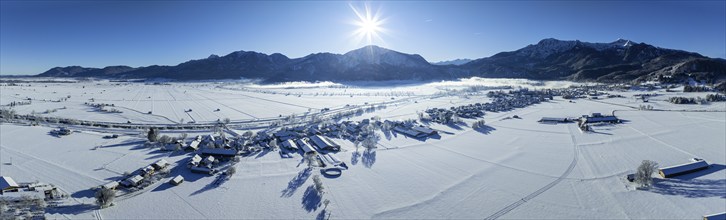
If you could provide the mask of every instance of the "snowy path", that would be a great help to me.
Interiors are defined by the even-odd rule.
[[[550,189],[559,183],[563,180],[570,174],[577,164],[579,153],[578,145],[573,133],[573,126],[568,126],[574,149],[573,160],[563,174],[559,178],[521,199],[509,205],[489,216],[484,219],[497,219],[515,209],[530,200],[536,197]]]

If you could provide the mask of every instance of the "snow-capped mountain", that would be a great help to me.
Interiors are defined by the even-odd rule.
[[[454,60],[443,61],[437,62],[433,62],[430,64],[437,65],[456,65],[456,66],[465,64],[472,61],[471,59],[456,59]]]
[[[566,79],[580,81],[620,82],[636,80],[650,80],[657,79],[684,80],[688,78],[715,82],[726,81],[726,60],[709,58],[696,53],[657,47],[624,39],[619,39],[609,43],[593,43],[576,40],[560,40],[548,38],[518,50],[509,52],[502,52],[492,56],[475,60],[459,65],[435,65],[428,62],[420,55],[403,53],[376,46],[366,46],[343,54],[319,53],[292,59],[278,53],[269,55],[252,51],[238,51],[222,56],[212,55],[204,59],[192,60],[173,66],[152,66],[135,68],[124,66],[113,66],[100,69],[75,66],[52,68],[38,76],[67,77],[144,78],[164,78],[180,80],[235,79],[244,78],[255,78],[271,82],[304,80],[308,81],[325,80],[335,81],[418,80],[438,80],[472,76],[541,79]]]
[[[667,78],[677,80],[690,77],[700,78],[710,81],[721,81],[726,80],[726,62],[722,59],[713,59],[694,53],[684,51],[661,48],[643,43],[636,43],[630,40],[620,39],[610,43],[593,43],[578,41],[570,41],[547,38],[534,45],[529,45],[516,51],[499,53],[493,56],[472,61],[462,66],[469,75],[475,75],[485,77],[508,77],[538,79],[567,79],[581,81],[617,82],[636,80],[647,80]],[[688,65],[690,69],[680,68]]]

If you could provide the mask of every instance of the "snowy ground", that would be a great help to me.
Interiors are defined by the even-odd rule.
[[[306,219],[325,216],[341,219],[380,218],[432,219],[449,218],[555,219],[572,218],[596,218],[699,219],[702,215],[726,211],[726,103],[714,103],[703,105],[675,105],[663,101],[671,96],[705,96],[706,93],[669,93],[658,91],[664,95],[651,98],[648,104],[632,98],[633,94],[647,92],[623,92],[624,98],[567,101],[560,99],[504,113],[487,113],[485,119],[489,128],[479,132],[466,126],[456,127],[432,124],[434,128],[444,131],[440,139],[417,140],[394,134],[383,138],[376,151],[357,150],[349,141],[335,140],[344,146],[338,156],[351,167],[338,178],[322,178],[327,191],[322,199],[312,194],[312,175],[320,174],[319,170],[305,171],[300,154],[285,160],[276,152],[267,152],[243,158],[237,166],[238,173],[219,186],[214,185],[215,177],[189,173],[183,165],[174,168],[171,175],[182,174],[187,181],[176,188],[162,182],[137,195],[119,198],[112,207],[97,211],[91,206],[93,193],[89,189],[162,158],[174,163],[183,163],[190,156],[150,150],[142,147],[143,139],[131,131],[117,139],[103,139],[104,133],[85,130],[60,138],[49,135],[50,127],[0,124],[0,174],[22,182],[38,181],[56,184],[72,195],[71,208],[49,210],[50,218],[166,219],[243,218]],[[312,86],[252,87],[233,84],[209,85],[199,83],[161,85],[95,83],[34,84],[30,87],[0,87],[0,105],[28,97],[36,99],[55,99],[72,95],[68,102],[34,102],[30,105],[16,107],[20,113],[40,112],[50,108],[68,107],[50,114],[61,116],[103,121],[165,123],[183,120],[213,121],[219,118],[242,119],[267,118],[319,109],[413,97],[425,97],[440,91],[463,86],[464,82],[369,87],[361,86],[343,88],[339,85]],[[623,178],[645,160],[654,160],[664,167],[687,162],[694,157],[703,158],[713,166],[707,170],[673,179],[656,179],[652,190],[637,190]],[[426,98],[400,104],[352,119],[377,115],[385,119],[408,119],[428,107],[446,107],[489,101],[481,96]],[[594,112],[613,113],[627,122],[618,125],[594,126],[594,133],[581,133],[574,124],[547,125],[536,122],[542,117],[573,117]],[[98,102],[124,107],[121,114],[94,112],[82,104],[92,97]],[[640,104],[653,105],[656,109],[677,111],[635,111]],[[324,214],[320,201],[331,200]],[[516,114],[523,119],[506,119]],[[182,110],[193,108],[189,115]]]

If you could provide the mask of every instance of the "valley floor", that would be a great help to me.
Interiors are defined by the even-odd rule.
[[[322,178],[327,192],[321,198],[312,193],[312,175],[320,174],[320,169],[307,170],[298,153],[291,158],[281,158],[278,152],[266,152],[242,158],[235,175],[217,186],[215,177],[190,173],[184,164],[190,155],[151,150],[142,146],[145,140],[132,132],[115,139],[102,139],[106,133],[84,130],[59,138],[50,135],[51,127],[0,124],[0,173],[21,182],[40,181],[56,184],[72,196],[64,208],[49,208],[49,218],[166,219],[235,219],[244,218],[303,219],[318,218],[345,219],[377,218],[382,219],[500,218],[505,219],[699,219],[703,215],[726,211],[726,106],[723,102],[706,105],[676,105],[654,98],[649,102],[658,109],[678,111],[639,111],[632,108],[644,103],[630,98],[634,93],[626,92],[627,97],[601,100],[555,100],[507,112],[489,113],[484,117],[489,129],[478,131],[466,126],[430,125],[441,132],[441,138],[422,141],[397,134],[383,134],[379,148],[373,151],[357,148],[349,141],[333,139],[343,147],[337,155],[351,167],[338,178]],[[241,118],[264,118],[356,102],[373,102],[391,99],[385,96],[353,99],[347,96],[290,98],[281,93],[252,95],[240,91],[211,88],[156,87],[149,85],[130,85],[123,87],[108,86],[103,96],[96,96],[96,102],[109,102],[142,112],[153,111],[174,121],[184,118],[212,121],[220,117]],[[136,170],[161,158],[170,161],[174,166],[170,176],[183,175],[187,182],[173,187],[164,180],[133,196],[120,196],[110,208],[95,210],[92,187],[114,180],[124,172]],[[712,165],[709,169],[675,178],[655,178],[653,187],[647,190],[638,190],[624,178],[644,160],[655,160],[662,167],[688,162],[692,158],[702,158]],[[434,98],[393,106],[352,119],[378,115],[385,119],[416,118],[416,112],[429,107],[445,107],[488,101],[484,96]],[[542,117],[574,117],[594,112],[611,113],[626,121],[622,124],[593,126],[594,132],[582,133],[575,124],[543,124],[536,122]],[[146,121],[163,124],[164,118],[125,112],[117,117],[93,113],[95,119]],[[76,107],[55,114],[82,117],[84,110]],[[195,112],[185,115],[178,109],[193,108]],[[213,113],[217,106],[229,107],[220,113]],[[20,111],[38,108],[34,102]],[[2,102],[7,102],[7,94],[4,89]],[[331,203],[326,207],[320,203],[326,199]],[[470,126],[475,120],[464,120]],[[508,118],[517,114],[521,119]],[[71,96],[80,96],[80,90]]]

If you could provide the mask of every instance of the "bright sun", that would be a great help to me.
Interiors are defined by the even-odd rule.
[[[353,23],[359,28],[352,34],[357,38],[359,42],[365,40],[368,45],[372,45],[374,41],[378,41],[383,42],[383,41],[379,34],[386,32],[381,26],[385,20],[380,18],[378,13],[373,13],[367,4],[365,6],[365,11],[362,13],[357,9],[351,5],[349,5],[359,19]]]

